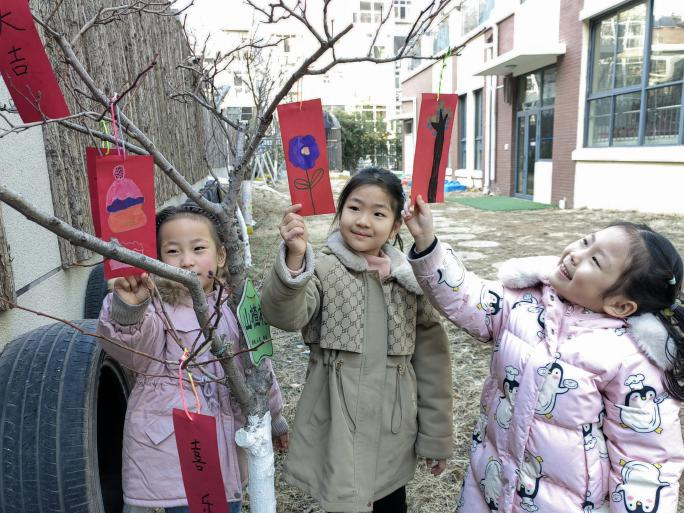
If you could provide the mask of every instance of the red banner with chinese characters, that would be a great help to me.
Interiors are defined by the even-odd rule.
[[[172,413],[176,441],[185,491],[191,513],[228,513],[227,501],[221,472],[217,440],[216,417],[194,413],[188,413],[180,409],[173,409]]]
[[[69,111],[46,53],[33,21],[28,0],[1,0],[0,5],[0,72],[23,122],[28,123],[42,121],[44,117],[52,119],[65,117],[70,115]]]
[[[291,199],[293,204],[302,203],[302,208],[298,213],[304,216],[333,213],[335,209],[330,181],[327,154],[327,143],[323,119],[323,112],[320,99],[278,105],[277,109],[286,164]]]
[[[100,156],[96,148],[86,148],[86,153],[92,217],[96,235],[106,241],[116,239],[120,245],[153,258],[157,257],[156,244],[154,177],[154,161],[152,156],[138,156],[110,154]],[[116,277],[141,274],[142,270],[124,263],[105,258],[104,267],[105,279]]]
[[[429,203],[444,202],[444,181],[452,130],[454,122],[457,103],[457,94],[441,94],[423,93],[422,98],[417,133],[417,140],[414,159],[411,193],[411,199],[414,204],[418,195],[422,196],[423,200]]]

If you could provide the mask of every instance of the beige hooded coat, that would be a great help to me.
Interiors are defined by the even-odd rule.
[[[447,337],[436,311],[424,297],[403,254],[387,244],[382,251],[391,258],[391,275],[381,280],[376,271],[369,271],[365,258],[351,251],[343,242],[339,232],[335,232],[315,259],[311,247],[307,248],[305,271],[294,278],[286,267],[284,245],[262,291],[262,306],[265,317],[272,325],[288,331],[301,330],[310,350],[306,381],[297,409],[285,469],[285,479],[319,500],[326,511],[362,512],[372,510],[372,503],[406,484],[414,474],[417,456],[443,460],[452,453],[452,379]]]

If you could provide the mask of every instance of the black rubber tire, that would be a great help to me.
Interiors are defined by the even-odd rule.
[[[80,333],[61,323],[36,328],[10,342],[0,356],[0,512],[5,513],[122,513],[123,497],[121,483],[121,464],[123,429],[128,394],[131,387],[130,377],[118,364],[103,352],[94,338]],[[95,332],[96,320],[73,321],[87,332]]]
[[[98,319],[104,298],[108,292],[107,282],[104,278],[104,270],[103,263],[99,263],[92,269],[87,282],[84,304],[84,319]]]

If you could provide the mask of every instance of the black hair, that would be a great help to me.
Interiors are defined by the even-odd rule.
[[[342,190],[338,199],[337,206],[337,211],[333,220],[333,224],[338,222],[343,208],[350,194],[357,188],[368,185],[374,185],[379,187],[388,195],[394,217],[394,222],[401,222],[402,218],[401,214],[404,206],[405,196],[403,188],[400,179],[391,172],[385,169],[376,167],[368,167],[361,170],[351,177]],[[392,244],[397,245],[403,252],[403,242],[398,232]]]
[[[630,238],[630,257],[626,267],[614,285],[604,293],[604,297],[620,294],[636,302],[637,308],[635,314],[652,313],[663,323],[674,344],[674,352],[670,348],[670,343],[666,347],[667,356],[673,367],[665,372],[665,387],[670,394],[680,400],[684,400],[684,306],[676,306],[680,299],[684,274],[684,269],[681,257],[671,242],[664,236],[653,230],[647,225],[621,221],[608,226],[622,228]]]

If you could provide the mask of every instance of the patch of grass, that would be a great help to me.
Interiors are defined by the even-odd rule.
[[[467,206],[483,210],[496,211],[536,210],[558,208],[552,205],[539,203],[523,199],[505,196],[482,196],[478,197],[470,196],[466,197],[457,195],[448,195],[445,197],[446,201],[458,203]]]

